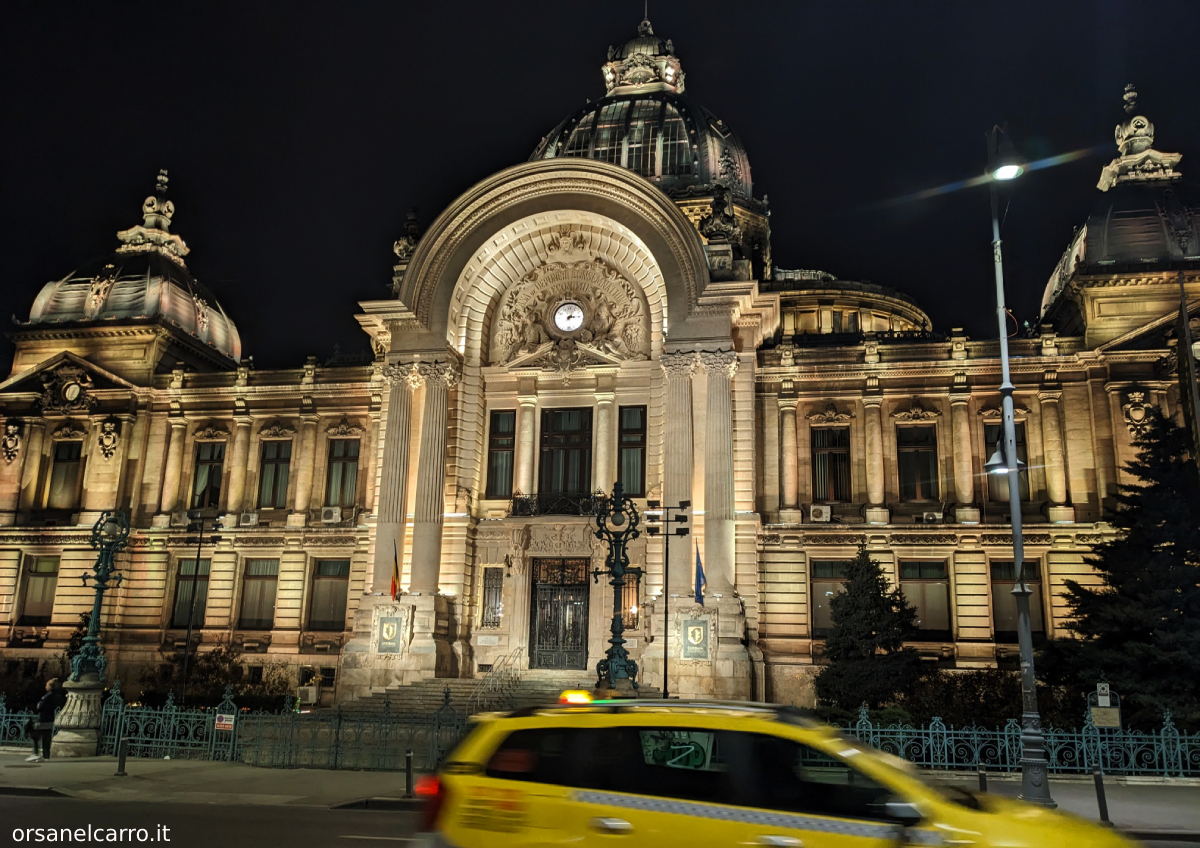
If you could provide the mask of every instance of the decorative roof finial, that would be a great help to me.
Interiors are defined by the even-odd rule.
[[[406,263],[414,254],[421,235],[417,207],[412,207],[407,214],[404,223],[405,235],[396,241],[393,248],[402,263]]]
[[[147,197],[142,204],[144,223],[118,233],[118,238],[122,243],[117,253],[159,252],[181,266],[185,265],[183,258],[190,251],[179,236],[170,234],[170,226],[174,211],[173,202],[166,199],[168,183],[168,171],[162,168],[156,177],[155,194]]]
[[[1124,111],[1128,114],[1132,114],[1137,108],[1137,93],[1134,85],[1132,83],[1125,85],[1125,92],[1123,96],[1124,104]]]
[[[160,169],[159,173],[156,179],[156,194],[160,197],[165,197],[169,180],[168,175],[168,171],[165,169]]]
[[[144,225],[147,229],[158,230],[168,234],[174,210],[173,202],[166,200],[166,195],[168,183],[168,171],[161,168],[156,179],[155,194],[146,198],[143,204]]]
[[[1137,92],[1133,84],[1127,84],[1123,96],[1123,108],[1128,117],[1116,126],[1114,137],[1121,155],[1104,167],[1097,187],[1104,192],[1119,182],[1176,179],[1180,176],[1174,169],[1182,157],[1177,153],[1163,153],[1154,149],[1155,131],[1154,124],[1142,114],[1138,114]]]

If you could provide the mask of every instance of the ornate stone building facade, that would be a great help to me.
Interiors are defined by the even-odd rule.
[[[619,481],[641,503],[690,501],[691,536],[674,538],[667,561],[661,539],[638,538],[631,552],[645,574],[625,595],[629,646],[648,683],[661,685],[664,651],[670,655],[672,693],[807,702],[843,565],[863,542],[919,610],[921,654],[946,668],[984,667],[1015,662],[1012,547],[1005,490],[982,473],[999,432],[998,344],[938,333],[912,298],[881,286],[773,267],[766,200],[755,199],[746,150],[727,124],[689,99],[676,49],[646,23],[602,65],[607,94],[555,127],[526,162],[485,178],[450,205],[423,234],[411,215],[397,244],[393,297],[360,305],[376,358],[267,372],[242,361],[235,324],[188,271],[164,176],[109,262],[48,284],[12,335],[18,347],[11,374],[0,386],[0,633],[10,662],[58,653],[92,597],[79,578],[93,560],[87,532],[102,510],[127,509],[136,530],[120,564],[127,579],[105,602],[103,639],[116,674],[132,677],[181,644],[191,617],[204,651],[226,640],[241,644],[250,670],[274,661],[322,675],[329,699],[347,699],[428,676],[475,676],[502,662],[516,662],[530,674],[585,681],[605,649],[610,604],[589,516],[594,495]],[[1182,288],[1200,297],[1196,208],[1175,169],[1180,157],[1153,149],[1153,126],[1133,108],[1116,132],[1121,156],[1105,169],[1095,209],[1048,283],[1041,326],[1011,342],[1022,460],[1021,496],[1028,558],[1036,569],[1035,626],[1048,636],[1062,632],[1064,579],[1088,580],[1087,550],[1112,531],[1103,520],[1149,406],[1179,414],[1173,330]],[[217,542],[187,532],[190,508],[223,516]],[[707,575],[704,606],[693,600],[697,552]]]

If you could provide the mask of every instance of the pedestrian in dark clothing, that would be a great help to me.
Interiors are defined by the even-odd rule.
[[[66,699],[57,677],[46,682],[46,692],[35,707],[38,714],[30,733],[33,749],[32,756],[26,758],[26,762],[38,762],[43,759],[48,760],[50,756],[51,743],[56,713]],[[41,752],[39,756],[39,738],[41,743]]]

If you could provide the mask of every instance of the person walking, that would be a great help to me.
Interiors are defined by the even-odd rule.
[[[26,758],[26,762],[36,762],[49,759],[56,712],[64,704],[63,691],[58,678],[52,678],[46,682],[46,692],[39,701],[36,708],[38,714],[30,733],[33,749],[32,755]],[[39,737],[41,744],[41,752],[39,756]]]

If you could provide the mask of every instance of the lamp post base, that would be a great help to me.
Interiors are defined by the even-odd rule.
[[[52,758],[68,758],[95,757],[98,752],[102,713],[102,696],[104,684],[95,673],[83,675],[80,681],[69,681],[63,686],[67,693],[66,704],[57,716],[55,723],[58,733],[54,736],[51,751]]]

